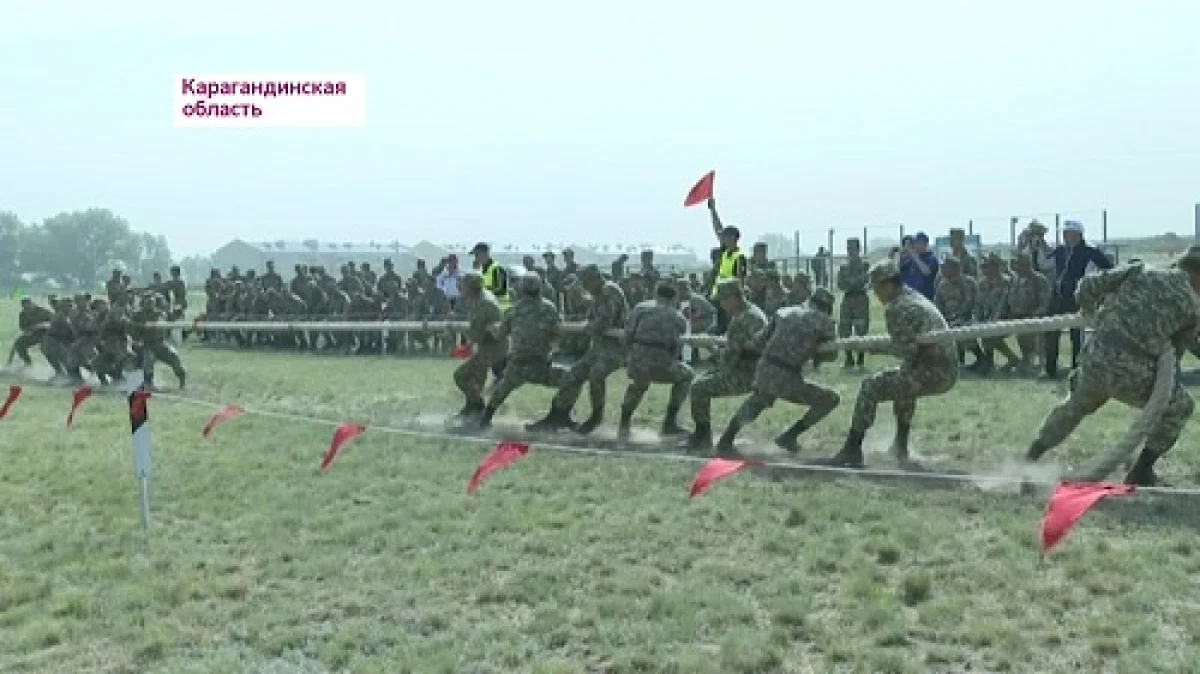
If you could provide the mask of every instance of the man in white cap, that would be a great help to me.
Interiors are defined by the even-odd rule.
[[[1062,227],[1063,244],[1054,249],[1050,256],[1055,265],[1055,275],[1053,281],[1053,291],[1047,315],[1054,316],[1076,312],[1079,308],[1075,299],[1075,291],[1080,280],[1092,265],[1101,270],[1113,269],[1113,262],[1101,251],[1085,242],[1083,222],[1076,220],[1066,220]],[[1044,356],[1045,376],[1055,380],[1058,376],[1058,355],[1061,335],[1059,331],[1045,333]],[[1072,355],[1071,368],[1076,369],[1082,346],[1082,328],[1072,328],[1070,334]]]

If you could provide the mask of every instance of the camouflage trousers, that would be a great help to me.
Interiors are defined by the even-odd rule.
[[[93,361],[93,372],[99,376],[110,377],[117,379],[123,375],[124,367],[130,355],[128,339],[123,337],[115,338],[102,339],[97,355]]]
[[[42,345],[42,349],[47,360],[56,373],[63,374],[69,366],[69,347],[67,343],[58,338],[49,335],[43,338]]]
[[[157,341],[144,344],[140,347],[138,355],[141,363],[146,385],[152,385],[155,365],[160,361],[166,364],[170,368],[182,387],[186,376],[180,357],[173,347],[162,341]]]
[[[838,328],[838,337],[843,338],[854,336],[865,336],[869,333],[870,321],[870,301],[866,294],[845,295],[842,300],[839,312]]]
[[[780,399],[799,405],[809,406],[804,417],[807,427],[811,427],[832,412],[840,403],[840,397],[837,392],[814,382],[804,380],[799,367],[790,367],[771,361],[764,357],[757,367],[749,396],[743,403],[737,414],[738,421],[746,425],[756,420],[761,413]]]
[[[91,368],[92,361],[96,353],[96,347],[99,342],[98,336],[86,335],[75,339],[70,346],[68,354],[68,367],[72,369],[77,369],[81,367]]]
[[[468,403],[474,403],[483,404],[483,393],[488,374],[496,364],[503,362],[506,356],[506,349],[504,345],[492,345],[481,347],[477,347],[470,357],[456,368],[453,375],[455,384],[465,397]]]
[[[27,366],[32,364],[32,360],[29,354],[29,349],[42,343],[43,339],[43,334],[38,332],[26,332],[17,337],[12,347],[12,352]]]
[[[553,400],[554,408],[571,410],[580,396],[584,385],[588,386],[592,412],[602,411],[606,405],[607,379],[612,373],[620,369],[624,362],[624,354],[619,345],[594,345],[577,361],[567,370],[562,379],[561,385]]]
[[[1156,377],[1157,362],[1154,358],[1090,341],[1081,356],[1078,369],[1072,374],[1070,392],[1065,400],[1053,408],[1042,423],[1037,436],[1038,442],[1047,448],[1051,448],[1063,442],[1084,418],[1099,410],[1111,398],[1136,408],[1144,408],[1151,394]],[[1179,381],[1177,376],[1171,396],[1159,422],[1149,433],[1144,444],[1144,450],[1157,456],[1165,453],[1173,447],[1194,410],[1194,401]]]
[[[910,425],[915,414],[917,399],[944,394],[953,388],[958,379],[958,362],[952,361],[943,363],[914,365],[905,364],[873,374],[862,381],[857,397],[851,423],[851,430],[865,433],[875,422],[879,403],[891,401],[897,424]]]
[[[722,365],[712,371],[696,376],[691,387],[691,413],[694,424],[706,425],[711,423],[711,400],[717,398],[743,395],[750,392],[755,373],[755,363],[747,363],[734,366]]]
[[[532,383],[551,388],[559,388],[562,382],[567,369],[555,365],[546,357],[511,357],[507,359],[503,374],[493,389],[488,405],[494,409],[498,408],[513,392],[526,383]]]
[[[671,384],[668,409],[674,411],[680,409],[686,399],[695,374],[689,366],[677,360],[663,358],[659,361],[641,358],[636,359],[630,358],[627,369],[627,375],[630,381],[623,398],[622,412],[631,413],[638,408],[651,383]]]

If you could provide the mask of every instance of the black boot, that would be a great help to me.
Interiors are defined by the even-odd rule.
[[[468,418],[482,412],[485,406],[481,399],[478,401],[467,401],[463,408],[456,414],[456,418],[463,419]]]
[[[802,419],[796,422],[783,433],[774,439],[774,443],[779,447],[792,454],[798,453],[800,450],[797,440],[800,434],[807,430],[807,426],[804,420]]]
[[[729,422],[729,423],[719,440],[716,446],[719,455],[724,456],[729,456],[737,454],[734,445],[737,434],[740,432],[742,425],[736,417]]]
[[[590,416],[585,421],[574,428],[575,432],[581,435],[587,435],[591,433],[603,423],[603,408],[593,410]]]
[[[843,366],[844,369],[849,369],[855,366],[854,356],[852,352],[846,350],[845,355],[845,360]]]
[[[1039,440],[1034,440],[1031,444],[1027,452],[1025,459],[1026,462],[1031,463],[1037,462],[1050,448]]]
[[[861,368],[865,367],[865,352],[858,352],[857,357],[857,367]]]
[[[493,418],[497,410],[493,407],[489,406],[485,406],[481,414],[477,424],[479,429],[484,430],[491,428]]]
[[[629,441],[631,437],[631,431],[633,411],[622,409],[618,428],[617,437],[621,442]]]
[[[899,462],[903,463],[908,461],[909,457],[909,439],[911,428],[910,424],[898,424],[891,450],[893,454]]]
[[[1159,457],[1143,449],[1132,469],[1127,474],[1124,481],[1127,484],[1145,487],[1150,487],[1154,486],[1158,483],[1158,479],[1153,467]]]
[[[695,428],[688,438],[682,444],[685,449],[694,450],[708,449],[712,447],[712,437],[711,424],[707,423],[697,423]]]
[[[661,436],[666,437],[677,436],[686,434],[686,430],[679,425],[678,420],[679,407],[668,407],[660,433]]]
[[[543,419],[526,425],[525,429],[530,432],[546,432],[563,430],[572,427],[569,410],[565,410],[555,407],[551,407],[550,411]]]
[[[862,449],[862,444],[865,433],[851,430],[846,440],[840,451],[832,457],[816,461],[816,465],[851,468],[861,468],[865,467]]]

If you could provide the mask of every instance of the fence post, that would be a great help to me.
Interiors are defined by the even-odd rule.
[[[968,229],[967,234],[970,236],[974,234],[973,227],[973,219],[969,219],[971,220],[968,220]]]
[[[1102,241],[1107,243],[1108,239],[1108,233],[1107,210],[1103,209],[1101,213]]]
[[[1010,247],[1015,251],[1017,247],[1017,232],[1018,216],[1010,216]]]
[[[1056,212],[1055,217],[1056,232],[1055,239],[1056,245],[1061,245],[1061,214],[1057,213]]]

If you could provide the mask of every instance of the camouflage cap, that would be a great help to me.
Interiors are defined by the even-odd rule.
[[[824,288],[817,288],[809,299],[809,301],[823,310],[828,311],[833,306],[834,298],[831,292]]]
[[[958,258],[953,256],[949,256],[942,262],[942,266],[946,268],[961,268],[961,260]]]
[[[985,265],[998,265],[1001,263],[1001,259],[1000,255],[995,252],[987,253],[982,262]]]
[[[594,264],[588,264],[578,270],[578,278],[581,282],[585,282],[604,278],[598,266]]]
[[[1200,272],[1200,245],[1192,245],[1187,250],[1173,265],[1187,271],[1193,271]]]
[[[965,231],[963,228],[954,228],[949,228],[949,235],[953,236],[956,235],[965,236]]]
[[[715,292],[716,298],[719,300],[729,297],[743,297],[743,291],[739,279],[729,278],[720,280],[716,285]]]
[[[1027,228],[1030,233],[1045,234],[1047,233],[1047,229],[1038,219],[1033,218]]]
[[[888,260],[883,260],[872,265],[869,271],[869,277],[870,281],[873,285],[888,281],[899,281],[901,277],[899,266],[894,261]]]

